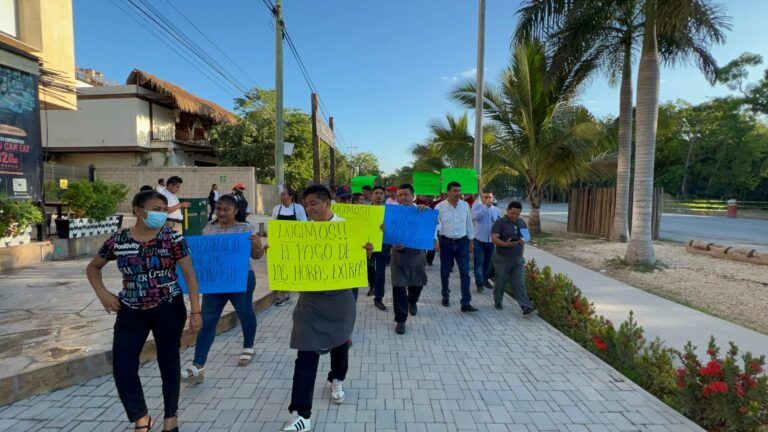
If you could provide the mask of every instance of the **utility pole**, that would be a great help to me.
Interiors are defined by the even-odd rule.
[[[336,168],[335,164],[336,152],[334,146],[329,146],[330,166],[329,186],[334,189],[336,185]],[[329,126],[332,132],[333,131],[334,125],[334,119],[331,115],[329,118]]]
[[[477,77],[476,92],[475,117],[474,155],[473,166],[479,178],[482,174],[482,170],[483,130],[483,109],[484,67],[484,51],[485,17],[485,0],[479,0],[478,25],[477,68],[476,77]]]
[[[317,118],[318,114],[318,98],[316,93],[311,93],[311,110],[312,132],[313,162],[313,180],[315,184],[321,184],[320,161],[320,143],[317,126],[318,120]]]
[[[276,0],[274,12],[275,18],[275,79],[276,101],[276,122],[275,145],[275,183],[279,188],[285,184],[284,171],[284,130],[283,107],[283,30],[282,7],[282,0]]]

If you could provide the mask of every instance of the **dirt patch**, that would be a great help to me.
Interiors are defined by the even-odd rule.
[[[662,241],[653,243],[659,265],[652,269],[645,268],[635,269],[620,264],[628,245],[573,234],[565,232],[564,224],[545,222],[543,228],[548,233],[538,243],[535,238],[532,243],[551,253],[634,286],[768,335],[768,269],[764,266],[719,259],[686,252],[682,243]]]

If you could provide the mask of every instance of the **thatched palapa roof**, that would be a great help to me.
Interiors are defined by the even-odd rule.
[[[136,69],[134,69],[126,80],[126,84],[135,84],[153,91],[160,94],[167,95],[182,112],[209,118],[218,123],[232,123],[236,122],[237,118],[234,114],[215,103],[196,96],[176,85],[164,80],[160,79],[153,75]]]

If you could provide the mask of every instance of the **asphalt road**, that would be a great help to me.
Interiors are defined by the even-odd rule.
[[[750,247],[761,250],[768,250],[768,220],[734,218],[736,219],[712,216],[699,216],[663,213],[661,219],[660,238],[683,242],[693,239],[716,242],[736,246]],[[567,204],[544,204],[541,210],[541,218],[549,221],[567,223]],[[528,212],[529,208],[526,203],[524,211]]]

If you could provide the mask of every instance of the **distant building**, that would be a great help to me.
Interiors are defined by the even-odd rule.
[[[133,70],[128,77],[125,85],[112,85],[99,72],[88,69],[78,69],[77,112],[43,112],[43,144],[51,161],[72,165],[117,166],[215,166],[220,161],[215,157],[210,140],[210,130],[217,124],[236,122],[236,115],[214,103],[200,98],[173,84],[143,71]]]
[[[0,193],[7,193],[10,197],[38,199],[41,192],[41,159],[40,109],[50,112],[74,112],[76,108],[73,21],[71,0],[0,0],[0,150]]]

